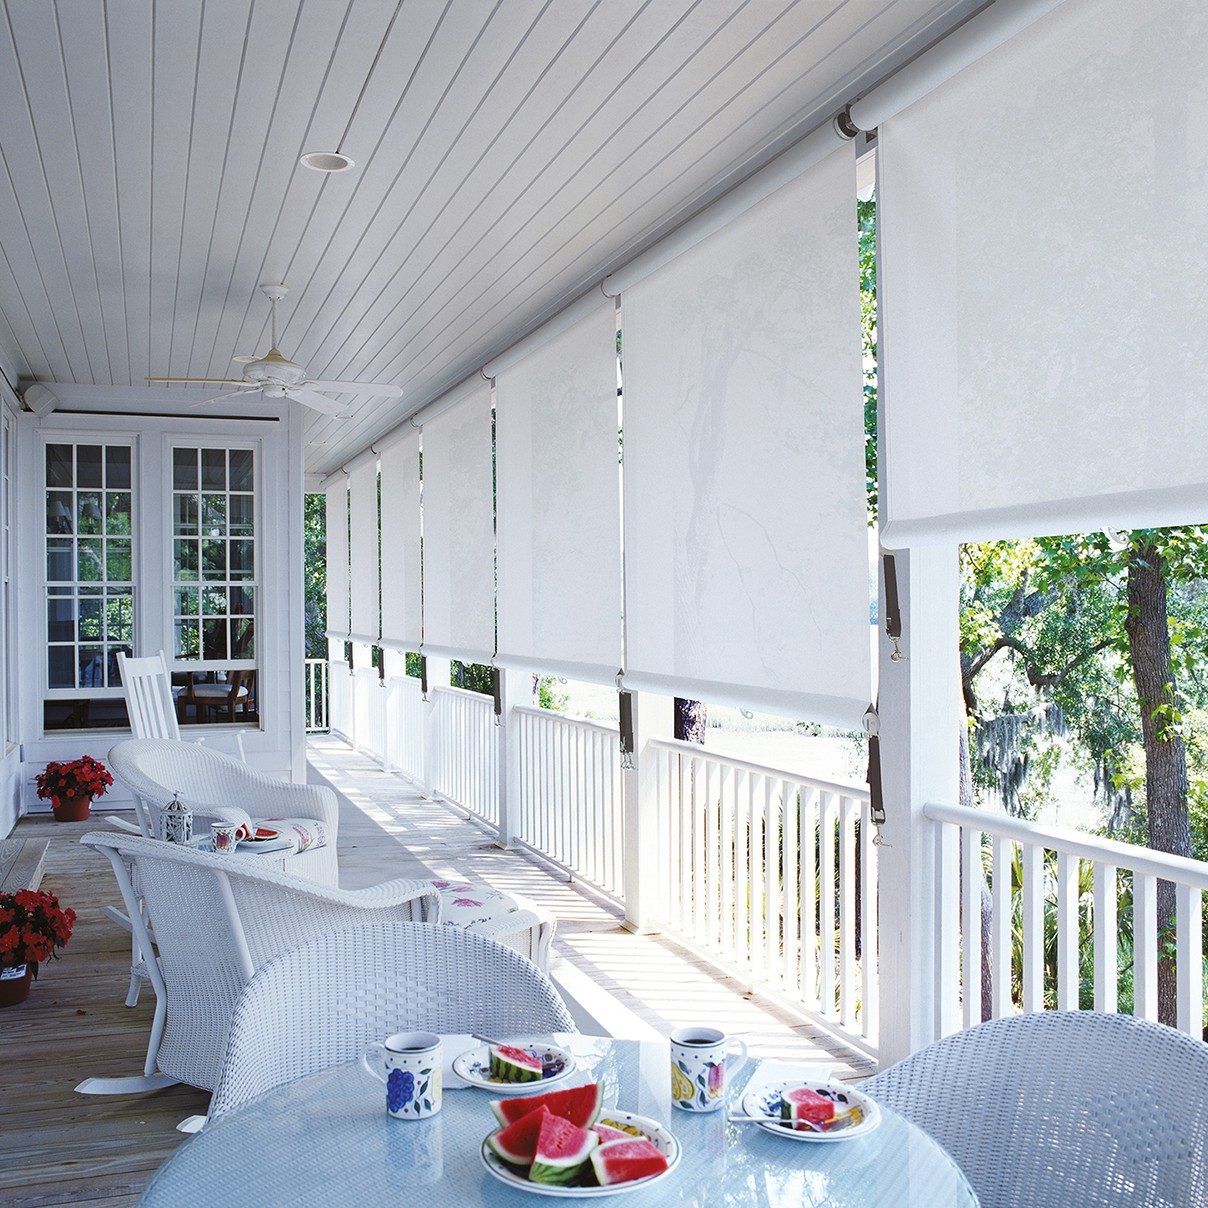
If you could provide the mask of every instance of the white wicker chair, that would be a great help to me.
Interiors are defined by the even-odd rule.
[[[1147,1208],[1186,1208],[1208,1204],[1208,1045],[1167,1027],[1127,1016],[1072,1011],[1035,1013],[989,1022],[945,1038],[862,1084],[867,1093],[910,1119],[944,1146],[966,1174],[983,1208],[1089,1208],[1145,1204]]]
[[[104,853],[110,860],[142,951],[154,951],[129,869],[136,873],[148,913],[155,921],[154,944],[159,956],[146,962],[158,998],[142,1077],[88,1078],[75,1089],[86,1094],[122,1094],[159,1088],[181,1082],[212,1091],[217,1084],[231,1016],[240,992],[264,963],[323,934],[360,923],[439,921],[440,896],[424,882],[399,879],[356,891],[341,890],[259,867],[256,862],[114,832],[90,832],[80,842]]]
[[[395,1032],[417,1030],[445,1033],[481,1032],[492,1036],[577,1031],[554,985],[530,961],[491,939],[455,928],[417,924],[374,924],[324,936],[263,966],[243,990],[236,1005],[221,1075],[209,1112],[210,1121],[288,1081],[356,1058],[369,1044]]]
[[[203,827],[217,820],[250,825],[253,820],[272,818],[302,818],[321,822],[327,833],[327,844],[292,856],[287,860],[290,874],[330,885],[338,884],[337,846],[338,804],[335,793],[325,786],[288,783],[250,769],[239,760],[195,744],[159,739],[132,739],[117,744],[109,750],[109,768],[135,795],[142,835],[154,838],[160,837],[159,813],[178,791]]]

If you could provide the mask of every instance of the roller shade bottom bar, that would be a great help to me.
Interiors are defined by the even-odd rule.
[[[551,675],[579,682],[616,687],[620,668],[601,664],[538,657],[531,655],[516,655],[500,653],[493,658],[493,665],[510,669]]]
[[[849,730],[860,730],[871,701],[871,684],[859,696],[845,697],[784,691],[710,681],[703,681],[627,670],[622,677],[622,686],[628,691],[646,691],[661,695],[700,700],[708,703],[814,722]]]
[[[494,653],[488,651],[428,644],[421,644],[418,651],[424,657],[446,658],[464,663],[472,663],[482,665],[492,665],[494,661]]]

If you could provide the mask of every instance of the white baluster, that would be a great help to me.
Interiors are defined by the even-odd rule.
[[[996,834],[992,839],[992,1014],[994,1018],[1003,1018],[1012,1014],[1012,955],[1013,899],[1011,873],[1014,843]]]
[[[980,1023],[982,1011],[981,992],[982,947],[981,940],[982,832],[972,828],[964,828],[961,833],[962,857],[961,885],[962,897],[962,993],[964,1026],[968,1028]]]
[[[1154,877],[1134,872],[1133,881],[1134,1015],[1156,1022],[1158,1016],[1157,966],[1158,962],[1157,911],[1157,881]]]
[[[1058,956],[1057,983],[1057,1005],[1059,1010],[1076,1010],[1079,1006],[1080,975],[1079,962],[1079,882],[1080,860],[1062,851],[1058,856],[1057,881],[1057,905],[1058,909],[1057,928]]]
[[[1204,1015],[1203,1006],[1204,989],[1203,964],[1202,891],[1181,884],[1176,886],[1176,932],[1177,1021],[1179,1029],[1199,1040],[1203,1038]]]

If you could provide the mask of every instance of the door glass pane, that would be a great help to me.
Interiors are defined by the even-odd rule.
[[[197,494],[175,494],[174,499],[174,514],[173,518],[174,532],[179,535],[196,535],[199,530],[199,519],[198,498]]]
[[[106,544],[106,570],[108,582],[132,582],[131,542],[124,539],[109,539]]]
[[[48,640],[52,642],[74,641],[75,632],[74,601],[69,597],[50,597],[47,602],[48,614]]]
[[[225,491],[227,487],[226,470],[226,449],[201,449],[201,484],[203,489],[210,490]]]
[[[254,488],[253,455],[251,450],[234,450],[230,450],[230,477],[229,490],[234,491],[242,491],[251,492]]]
[[[178,448],[173,450],[173,485],[175,490],[196,491],[199,486],[198,473],[199,453],[198,449],[186,449]]]
[[[219,660],[229,658],[227,644],[227,624],[225,620],[205,620],[202,627],[203,643],[202,658],[209,660]]]
[[[126,446],[107,446],[106,451],[106,487],[111,490],[129,490],[131,486],[131,449]]]
[[[226,542],[222,540],[203,540],[201,544],[202,554],[202,577],[207,580],[225,580],[227,576],[226,559]]]
[[[123,645],[132,642],[133,618],[133,597],[126,593],[109,593],[106,597],[105,611],[106,641],[111,644]]]
[[[102,630],[101,601],[100,597],[80,597],[78,604],[78,637],[80,642],[99,642],[103,636]]]
[[[77,543],[77,570],[76,577],[78,581],[86,583],[99,582],[103,579],[102,544],[101,538],[80,538]]]
[[[227,497],[223,494],[207,494],[202,497],[201,531],[203,536],[214,538],[226,536],[226,521]]]
[[[80,492],[77,497],[77,524],[76,531],[81,534],[99,534],[103,528],[103,518],[100,505],[101,492]]]
[[[249,495],[232,495],[229,501],[229,529],[232,536],[250,536],[253,531],[253,497]]]
[[[73,483],[73,461],[74,449],[73,445],[49,444],[46,448],[46,484],[48,488],[61,487],[71,487]]]
[[[196,659],[200,657],[199,638],[199,627],[197,621],[191,618],[181,618],[175,622],[175,641],[176,657],[184,659]]]
[[[52,539],[48,541],[47,560],[47,580],[52,581],[70,581],[73,577],[73,542],[69,539]]]
[[[76,447],[76,486],[83,488],[98,488],[103,485],[102,466],[102,446],[80,445]]]
[[[74,530],[74,498],[71,492],[50,491],[47,495],[47,534],[71,534]]]
[[[112,535],[130,535],[132,531],[131,497],[128,492],[111,492],[106,492],[106,532]]]
[[[194,541],[175,540],[174,545],[174,577],[180,581],[196,581],[198,577],[198,543]]]
[[[79,674],[79,686],[91,688],[105,688],[105,661],[103,645],[79,646],[78,660]]]
[[[48,683],[50,688],[75,688],[74,646],[48,646]]]
[[[253,575],[253,542],[249,540],[231,540],[230,545],[230,555],[231,559],[230,576],[232,580],[251,579]]]

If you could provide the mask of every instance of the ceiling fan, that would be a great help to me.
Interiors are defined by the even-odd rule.
[[[146,377],[147,382],[166,383],[194,383],[238,386],[236,390],[211,398],[200,400],[197,405],[258,393],[270,399],[288,398],[327,415],[344,417],[348,414],[341,403],[325,397],[324,393],[369,394],[398,399],[402,397],[402,389],[394,385],[310,379],[305,367],[287,359],[277,349],[276,304],[288,293],[285,284],[263,284],[258,288],[269,298],[272,308],[272,346],[264,356],[235,356],[232,361],[244,365],[241,379],[224,379],[185,377]]]

